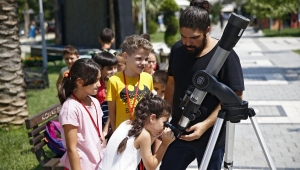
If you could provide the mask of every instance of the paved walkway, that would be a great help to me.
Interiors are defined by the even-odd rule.
[[[256,117],[277,169],[282,169],[289,170],[296,169],[300,170],[300,56],[290,50],[300,49],[300,38],[269,38],[263,37],[261,32],[256,33],[249,27],[245,31],[242,37],[234,49],[240,57],[245,80],[245,85],[244,100],[248,101],[250,106],[254,108],[257,114]],[[249,119],[236,125],[236,129],[234,145],[234,169],[269,169],[256,135]],[[213,27],[210,36],[220,38],[222,33],[218,25]],[[165,53],[171,50],[166,47],[164,43],[154,43],[155,51],[162,47]],[[197,162],[195,161],[189,165],[188,170],[197,170]]]
[[[244,100],[248,101],[250,106],[254,108],[257,114],[256,118],[258,122],[277,169],[291,170],[294,169],[300,169],[300,56],[290,50],[300,49],[300,38],[270,38],[262,37],[261,32],[255,34],[250,27],[245,32],[240,40],[234,49],[240,57],[245,80],[245,85]],[[236,129],[234,145],[234,169],[269,169],[268,165],[264,156],[256,135],[249,119],[236,125]],[[219,27],[217,26],[212,28],[210,35],[217,38],[221,37],[222,33]],[[188,170],[197,170],[197,162],[195,161],[190,164]]]

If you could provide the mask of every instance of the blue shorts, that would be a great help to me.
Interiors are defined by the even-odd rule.
[[[194,159],[197,158],[198,165],[198,169],[200,165],[205,152],[206,148],[190,145],[186,142],[184,142],[178,139],[177,139],[172,143],[170,144],[163,158],[162,163],[160,167],[160,170],[185,170]],[[209,164],[207,168],[209,170],[220,170],[222,165],[223,158],[225,150],[225,146],[220,146],[222,147],[215,148],[212,154]]]

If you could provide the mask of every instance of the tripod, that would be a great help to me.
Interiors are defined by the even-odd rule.
[[[239,123],[241,119],[242,120],[246,120],[249,116],[257,137],[258,138],[265,157],[269,166],[271,170],[276,170],[276,168],[268,149],[265,141],[262,134],[257,121],[255,117],[256,114],[253,108],[248,108],[248,101],[242,101],[230,88],[223,84],[219,82],[213,77],[205,71],[199,71],[195,73],[195,77],[197,80],[200,76],[203,81],[201,84],[197,84],[194,80],[194,85],[199,89],[208,92],[214,93],[221,102],[221,110],[219,111],[217,120],[215,124],[212,132],[203,158],[200,166],[198,170],[206,170],[215,145],[221,129],[224,119],[226,122],[226,134],[224,164],[225,169],[231,170],[233,167],[233,151],[234,141],[235,123]],[[204,82],[209,82],[209,84],[204,87],[202,83],[207,84]]]
[[[234,142],[235,124],[230,122],[230,114],[225,110],[227,109],[223,109],[219,111],[217,120],[214,126],[210,139],[203,158],[199,170],[206,170],[207,167],[214,148],[217,138],[221,129],[222,123],[223,125],[224,120],[226,120],[226,138],[225,149],[224,164],[224,168],[230,170],[233,168],[233,150]],[[257,138],[258,138],[265,157],[270,168],[270,169],[275,170],[276,168],[274,162],[273,162],[265,141],[263,137],[257,121],[255,117],[255,113],[253,109],[248,107],[247,111],[256,134]],[[229,116],[229,120],[225,119]]]

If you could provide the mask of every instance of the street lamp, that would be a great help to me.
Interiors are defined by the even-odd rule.
[[[142,16],[143,22],[143,33],[146,34],[147,33],[146,26],[146,15],[145,4],[145,0],[142,0],[142,14],[143,18]]]
[[[41,30],[42,44],[42,52],[43,62],[43,66],[46,70],[47,68],[47,61],[48,61],[47,57],[47,53],[46,48],[47,48],[45,38],[44,22],[43,6],[42,1],[43,0],[39,0],[39,6],[40,12],[39,10],[40,16],[40,26]]]

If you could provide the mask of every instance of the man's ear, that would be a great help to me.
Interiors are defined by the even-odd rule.
[[[100,38],[99,36],[98,39],[98,40],[101,45],[103,43],[101,39]]]
[[[206,37],[210,32],[211,28],[208,26],[206,30]]]

